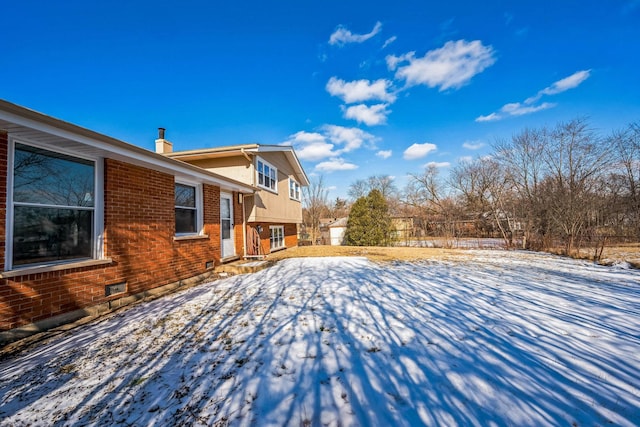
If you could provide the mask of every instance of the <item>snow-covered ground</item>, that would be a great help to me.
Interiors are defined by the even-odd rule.
[[[640,425],[640,271],[608,267],[548,255],[500,251],[471,251],[465,258],[408,263],[374,264],[363,258],[311,258],[286,260],[263,272],[220,280],[141,305],[76,330],[0,364],[0,425],[346,425],[423,425],[542,426]]]

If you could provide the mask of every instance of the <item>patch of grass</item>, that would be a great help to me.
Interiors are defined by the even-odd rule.
[[[148,378],[149,377],[144,376],[142,377],[140,377],[136,378],[129,382],[128,387],[134,387],[139,385],[145,382]]]
[[[374,262],[415,261],[426,259],[439,260],[449,260],[467,257],[468,250],[463,248],[457,249],[451,249],[430,247],[362,247],[317,245],[315,246],[300,246],[273,253],[268,255],[269,261],[276,261],[289,258],[308,257],[355,256],[363,256]],[[614,246],[608,246],[604,248],[603,259],[612,259],[616,261],[627,261],[632,268],[640,268],[640,242],[631,244],[621,244]],[[581,252],[592,254],[592,248],[583,248]]]
[[[68,365],[61,366],[58,371],[61,374],[67,374],[72,373],[76,371],[76,365],[74,364],[66,364]]]
[[[341,246],[332,246],[318,245],[316,246],[300,246],[277,252],[268,255],[269,260],[276,261],[289,258],[306,257],[354,256],[363,256],[373,261],[380,262],[388,262],[396,260],[410,261],[427,258],[431,259],[435,258],[438,259],[464,256],[465,250],[459,249],[422,248],[406,247],[363,247]]]

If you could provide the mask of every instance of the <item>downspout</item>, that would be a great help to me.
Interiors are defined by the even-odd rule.
[[[243,217],[242,215],[243,227],[243,250],[244,254],[243,256],[246,260],[247,256],[247,230],[246,211],[246,207],[245,198],[242,192],[242,209]],[[251,157],[244,151],[244,148],[241,148],[241,153],[249,162],[251,168],[253,164]],[[256,187],[255,186],[255,171],[253,170],[251,171],[252,179],[252,186]],[[254,194],[255,196],[255,189]]]

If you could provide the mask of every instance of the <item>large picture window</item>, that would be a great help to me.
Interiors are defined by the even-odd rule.
[[[277,193],[277,177],[278,173],[276,168],[262,160],[263,159],[257,158],[257,176],[258,186],[269,190]]]
[[[197,187],[179,183],[175,183],[175,226],[177,235],[186,234],[193,234],[198,233],[198,217],[197,194]]]
[[[11,266],[20,266],[41,263],[47,263],[94,257],[95,239],[94,223],[95,213],[96,183],[95,162],[15,142],[13,160],[12,195],[12,233]]]

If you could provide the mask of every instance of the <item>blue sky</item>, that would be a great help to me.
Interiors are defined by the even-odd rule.
[[[432,162],[445,170],[460,159],[487,154],[497,139],[507,138],[525,128],[551,125],[578,117],[588,117],[593,127],[606,133],[640,119],[640,0],[578,1],[407,1],[391,2],[369,1],[179,1],[48,2],[26,0],[4,4],[0,58],[0,98],[153,150],[158,127],[165,127],[175,150],[256,142],[264,144],[293,143],[309,176],[323,175],[331,199],[344,195],[354,180],[378,174],[392,175],[401,189],[410,175],[419,173]]]

